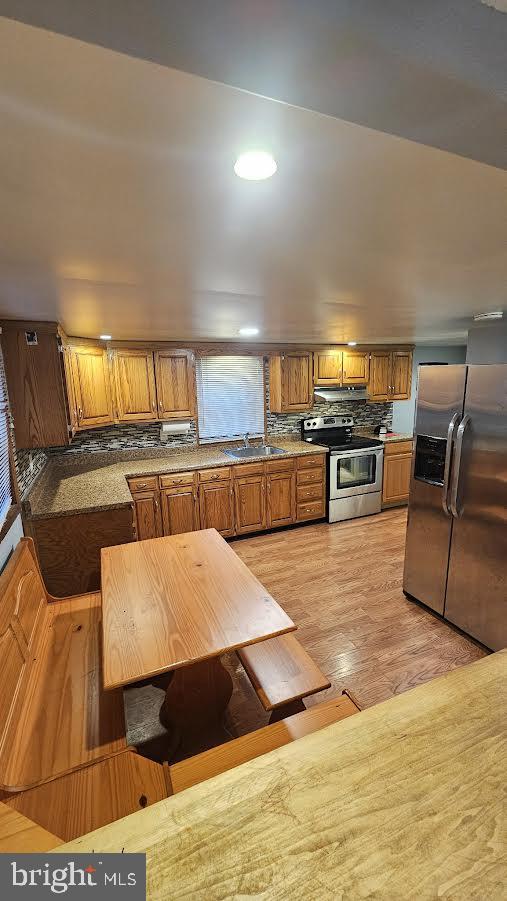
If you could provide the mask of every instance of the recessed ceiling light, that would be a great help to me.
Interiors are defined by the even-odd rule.
[[[106,341],[111,340],[112,336],[108,334],[102,334],[99,336],[100,340],[104,340]]]
[[[243,336],[254,336],[259,334],[259,329],[256,327],[245,327],[239,329],[239,334]]]
[[[477,321],[493,319],[498,319],[503,318],[503,311],[493,311],[491,312],[482,313],[474,315],[474,321]]]
[[[277,170],[277,163],[270,153],[262,151],[250,151],[240,155],[236,161],[234,167],[235,173],[241,178],[249,180],[262,180],[271,177]]]
[[[357,342],[355,341],[349,341],[347,342],[348,346],[356,346],[357,344]]]

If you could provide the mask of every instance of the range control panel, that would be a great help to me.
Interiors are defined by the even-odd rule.
[[[354,421],[352,417],[314,417],[303,421],[303,428],[304,432],[316,429],[335,428],[350,428],[354,426]]]

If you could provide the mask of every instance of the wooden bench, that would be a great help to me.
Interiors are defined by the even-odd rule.
[[[178,793],[194,785],[291,742],[305,735],[359,712],[361,708],[348,692],[344,691],[341,697],[335,698],[288,717],[214,748],[170,766],[169,773],[173,792]]]
[[[56,600],[46,592],[36,559],[32,539],[21,540],[0,578],[0,722],[0,800],[62,839],[69,840],[167,796],[164,767],[141,757],[127,747],[122,688],[103,692],[100,659],[101,594],[97,593]]]
[[[61,839],[47,831],[21,814],[0,802],[0,853],[22,853],[45,852],[63,843]]]
[[[275,722],[282,718],[306,709],[302,699],[330,687],[330,682],[301,645],[292,632],[284,635],[254,644],[236,651],[238,656],[265,710],[271,713],[270,722]]]

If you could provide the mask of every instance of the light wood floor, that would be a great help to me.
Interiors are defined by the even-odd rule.
[[[363,707],[372,705],[485,655],[485,651],[420,605],[407,600],[402,591],[406,509],[398,508],[378,515],[344,523],[311,525],[232,541],[231,546],[297,624],[297,637],[332,682],[331,689],[306,700],[308,706],[340,693],[346,687],[354,693]],[[230,655],[225,661],[232,674],[235,686],[228,712],[227,724],[232,734],[241,734],[264,725],[268,719],[235,655]],[[127,704],[130,743],[137,743],[147,737],[146,719],[158,724],[158,712],[163,694],[151,688],[134,689]]]

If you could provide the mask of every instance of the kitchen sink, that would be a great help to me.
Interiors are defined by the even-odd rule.
[[[241,447],[228,449],[223,452],[228,455],[239,458],[244,458],[261,457],[284,453],[284,450],[273,446],[268,445],[266,446],[261,446]]]

